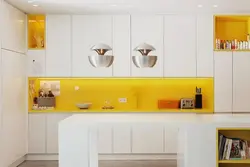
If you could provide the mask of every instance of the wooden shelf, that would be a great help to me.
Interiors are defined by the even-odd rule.
[[[40,50],[45,48],[45,20],[46,20],[44,15],[28,15],[27,20],[28,18],[28,34],[27,32],[28,38],[28,49],[33,50]]]
[[[245,159],[247,160],[220,160],[219,162],[220,164],[223,163],[238,164],[250,164],[250,159]]]
[[[224,49],[214,49],[214,51],[221,52],[250,52],[250,49],[240,50]]]

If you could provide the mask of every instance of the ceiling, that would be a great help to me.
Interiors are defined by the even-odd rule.
[[[187,13],[205,13],[203,12],[212,13],[250,13],[250,0],[5,0],[9,3],[27,13],[34,14],[60,14],[64,13],[71,14],[131,14],[143,14],[147,13],[152,14],[164,14]]]

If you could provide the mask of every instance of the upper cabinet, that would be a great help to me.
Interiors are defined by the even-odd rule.
[[[26,15],[20,11],[15,8],[4,1],[3,1],[2,5],[3,5],[1,13],[2,19],[3,20],[2,25],[3,25],[1,31],[3,32],[2,35],[2,48],[10,50],[17,52],[24,53],[26,52],[25,37]]]
[[[217,50],[241,50],[239,51],[245,50],[249,51],[250,49],[250,35],[249,37],[250,31],[250,27],[249,29],[250,21],[250,16],[235,15],[233,16],[222,15],[220,16],[215,16],[214,19],[214,24],[215,22],[214,28],[215,32],[214,33],[214,49]]]
[[[164,28],[164,77],[196,77],[196,16],[190,15],[169,15],[165,17]]]
[[[213,52],[213,15],[209,14],[203,15],[205,14],[202,14],[197,16],[197,77],[213,77],[213,59],[214,61]]]
[[[163,16],[131,16],[131,50],[131,56],[138,55],[141,53],[133,51],[134,47],[135,48],[142,43],[147,43],[153,46],[156,50],[149,53],[149,55],[155,55],[159,58],[158,59],[155,66],[151,68],[138,68],[134,65],[132,61],[130,61],[131,65],[131,76],[136,77],[163,77],[163,63],[164,59],[163,52],[163,39],[164,35],[163,30]]]
[[[73,50],[72,57],[72,76],[75,77],[111,77],[112,75],[113,67],[111,66],[108,68],[96,68],[91,65],[88,59],[88,55],[89,56],[96,53],[90,50],[93,46],[99,43],[103,43],[113,47],[112,36],[112,16],[90,15],[74,15],[72,19],[72,52]],[[109,55],[114,52],[110,51],[105,54]],[[119,39],[121,41],[125,39]],[[126,50],[128,48],[125,46]]]
[[[233,52],[233,112],[249,112],[250,110],[249,100],[250,98],[250,73],[249,75],[250,67],[250,52]]]
[[[71,76],[71,23],[71,16],[67,15],[47,15],[47,33],[46,58],[46,76],[59,77],[64,77]]]

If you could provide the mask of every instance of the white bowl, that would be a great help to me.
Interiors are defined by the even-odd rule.
[[[79,103],[75,105],[80,109],[87,109],[93,104],[91,103]]]

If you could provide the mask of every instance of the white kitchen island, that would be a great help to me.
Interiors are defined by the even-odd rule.
[[[239,115],[227,114],[215,115],[177,114],[162,114],[133,114],[133,116],[125,114],[107,114],[100,116],[94,114],[80,115],[74,115],[64,120],[59,123],[59,167],[98,167],[98,153],[100,152],[98,149],[98,141],[101,140],[98,135],[98,127],[109,125],[114,127],[119,126],[128,127],[135,126],[144,129],[149,133],[153,131],[152,127],[161,126],[171,126],[178,125],[179,129],[178,138],[179,141],[178,146],[178,167],[216,167],[216,128],[227,127],[250,127],[250,115],[245,115],[237,114]],[[147,149],[151,149],[154,153],[154,144],[151,143]],[[141,140],[142,142],[149,141],[147,138],[132,139],[135,140]],[[127,138],[124,138],[124,142],[126,142]]]

